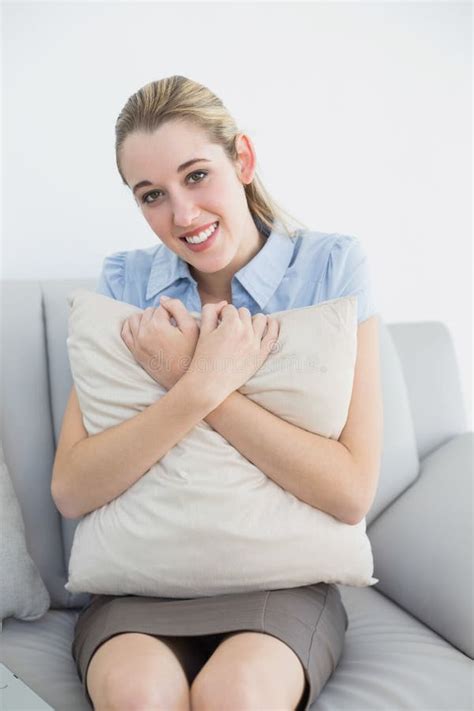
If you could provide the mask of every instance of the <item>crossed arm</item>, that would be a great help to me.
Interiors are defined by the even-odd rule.
[[[363,519],[371,506],[376,490],[379,475],[382,443],[383,419],[379,356],[378,317],[374,316],[359,324],[357,355],[352,396],[347,420],[339,440],[330,439],[307,431],[281,419],[237,391],[233,393],[204,419],[243,455],[275,482],[305,502],[353,526]]]

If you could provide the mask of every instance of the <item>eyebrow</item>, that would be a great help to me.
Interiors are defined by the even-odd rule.
[[[177,172],[179,173],[195,163],[200,162],[211,162],[210,160],[202,158],[195,158],[189,160],[182,164],[177,168]],[[143,180],[136,184],[133,188],[133,194],[140,188],[144,186],[149,186],[154,184],[150,180]]]

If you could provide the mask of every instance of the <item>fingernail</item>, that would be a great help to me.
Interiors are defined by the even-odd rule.
[[[161,295],[160,298],[162,300],[166,300],[170,299],[170,297],[165,295]]]

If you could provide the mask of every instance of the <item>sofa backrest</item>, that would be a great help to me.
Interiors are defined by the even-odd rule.
[[[68,310],[67,295],[76,288],[96,289],[96,281],[92,279],[28,281],[6,280],[1,283],[2,328],[1,361],[2,394],[1,401],[1,433],[6,459],[23,514],[28,548],[50,593],[53,608],[80,608],[90,599],[88,594],[72,594],[65,590],[69,557],[77,520],[64,519],[57,510],[51,496],[50,485],[55,449],[72,383],[67,350]],[[452,340],[447,329],[440,323],[397,324],[394,330],[379,320],[384,416],[384,437],[381,472],[377,494],[367,518],[368,525],[416,479],[419,469],[419,453],[465,430],[462,402]],[[419,353],[423,345],[436,356],[420,364]],[[442,410],[442,414],[433,418],[432,412]],[[418,372],[423,367],[422,382]]]
[[[395,323],[390,325],[390,332],[400,360],[408,392],[417,441],[418,455],[421,460],[442,444],[467,429],[467,417],[462,391],[460,372],[451,336],[445,324],[440,322],[418,322],[416,323]]]

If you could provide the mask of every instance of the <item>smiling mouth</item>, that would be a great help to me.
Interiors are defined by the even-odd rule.
[[[205,232],[212,228],[212,232],[208,235],[207,236],[196,241],[189,242],[186,236],[180,237],[180,240],[185,242],[188,244],[198,244],[207,241],[216,231],[219,226],[219,221],[215,221],[211,226],[211,227],[204,231]],[[191,237],[194,241],[199,236],[197,235],[191,235]]]

